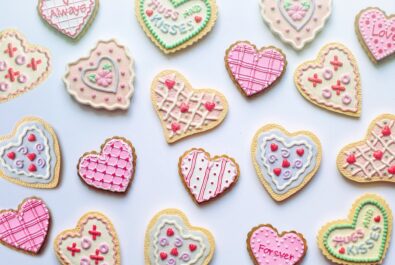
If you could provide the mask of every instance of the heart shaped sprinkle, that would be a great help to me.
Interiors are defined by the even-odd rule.
[[[395,183],[395,135],[390,132],[395,130],[395,115],[389,114],[382,114],[372,121],[363,140],[345,146],[339,153],[337,157],[337,166],[342,175],[351,180],[362,183],[381,182],[390,182]]]
[[[296,193],[306,186],[318,170],[321,160],[321,145],[319,140],[312,132],[304,131],[290,133],[280,126],[275,124],[269,124],[258,130],[254,137],[251,150],[253,163],[260,180],[272,198],[278,201],[283,201]]]
[[[199,204],[206,203],[222,195],[230,189],[238,180],[240,173],[239,167],[235,160],[225,155],[212,157],[210,154],[203,149],[198,149],[194,148],[185,152],[179,159],[179,174],[185,186],[194,199]]]
[[[78,165],[78,174],[83,181],[88,185],[101,190],[121,193],[126,191],[132,181],[135,172],[137,155],[136,156],[134,147],[131,142],[124,138],[120,137],[113,137],[106,140],[105,142],[101,147],[100,155],[95,152],[85,153],[80,159]]]
[[[216,127],[224,120],[228,110],[228,104],[226,98],[220,93],[211,89],[194,89],[182,74],[173,70],[167,70],[158,74],[152,82],[151,91],[151,99],[154,107],[161,122],[165,137],[168,143],[173,143],[189,136],[207,131]]]
[[[214,239],[209,231],[203,228],[191,226],[185,214],[176,209],[166,209],[155,215],[148,226],[145,237],[145,259],[147,264],[194,264],[198,265],[209,264],[213,256],[215,247],[214,243]],[[170,228],[175,233],[170,236],[167,233]]]
[[[354,204],[347,219],[330,222],[321,228],[318,235],[318,243],[319,247],[325,256],[331,261],[336,264],[370,264],[374,265],[383,264],[384,259],[389,245],[392,229],[392,213],[388,205],[383,198],[373,194],[367,194],[358,199]]]
[[[255,95],[268,89],[271,87],[281,78],[285,71],[287,63],[285,54],[279,49],[275,47],[264,47],[259,50],[252,44],[246,41],[240,41],[231,45],[227,51],[225,57],[225,65],[232,79],[239,89],[248,97]]]

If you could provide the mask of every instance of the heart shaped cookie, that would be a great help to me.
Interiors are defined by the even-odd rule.
[[[50,214],[48,209],[43,200],[35,197],[31,197],[26,199],[19,205],[18,210],[0,210],[0,243],[4,245],[25,253],[34,255],[38,254],[46,239],[50,220]]]
[[[93,21],[99,8],[99,0],[39,0],[38,5],[38,11],[41,18],[49,25],[64,35],[75,40],[80,38],[87,30]]]
[[[51,66],[51,58],[48,50],[42,47],[31,45],[26,40],[18,31],[12,30],[7,30],[0,32],[0,104],[21,95],[37,86],[46,79],[50,72]]]
[[[131,142],[124,138],[120,137],[114,137],[107,139],[101,147],[101,153],[94,152],[86,153],[80,158],[77,168],[79,177],[88,185],[97,189],[121,193],[126,191],[133,179],[135,171],[137,157],[135,153],[135,150]]]
[[[13,183],[27,187],[47,189],[54,188],[58,185],[60,173],[61,157],[60,150],[56,134],[49,124],[42,120],[34,117],[26,117],[17,123],[14,130],[10,135],[0,136],[0,176]]]
[[[267,225],[260,225],[254,228],[249,232],[247,240],[247,248],[251,257],[256,265],[293,265],[300,264],[306,254],[308,248],[307,243],[303,235],[294,231],[279,234],[276,228],[271,225],[265,224]]]
[[[108,41],[99,41],[94,49],[90,53],[89,57],[82,58],[75,62],[68,65],[67,73],[63,79],[68,92],[79,102],[95,108],[103,108],[108,110],[125,109],[129,108],[134,89],[133,83],[134,79],[133,59],[130,55],[126,47],[119,44],[113,39]]]
[[[355,26],[356,32],[360,42],[372,61],[376,63],[395,54],[395,15],[387,16],[385,12],[380,9],[375,7],[376,8],[368,8],[361,11],[357,16],[355,22]]]
[[[224,120],[228,110],[228,104],[226,99],[222,94],[215,90],[209,89],[193,89],[191,85],[185,77],[179,72],[172,70],[166,70],[158,74],[152,82],[151,91],[151,100],[161,122],[164,131],[165,137],[168,143],[173,143],[189,136],[207,131],[216,127]]]
[[[322,252],[329,260],[336,264],[353,265],[353,264],[364,265],[377,265],[383,263],[390,241],[392,229],[392,213],[389,207],[383,198],[373,194],[367,194],[358,199],[354,204],[350,212],[348,219],[331,222],[322,227],[318,236],[318,244]]]
[[[361,110],[361,88],[360,75],[357,63],[351,52],[344,45],[337,43],[332,43],[323,47],[315,61],[309,61],[299,66],[295,72],[294,80],[297,88],[303,97],[315,105],[330,111],[353,117],[359,117]]]
[[[203,228],[191,226],[185,214],[176,209],[166,209],[155,215],[148,226],[145,237],[145,265],[161,265],[174,264],[185,265],[189,264],[200,265],[208,265],[213,257],[215,246],[214,239],[210,232]]]
[[[229,190],[238,180],[240,173],[239,166],[234,159],[224,155],[211,158],[211,155],[203,149],[194,148],[187,151],[180,157],[178,166],[179,170],[179,174],[186,188],[197,204],[201,204],[206,203],[222,195]]]
[[[103,214],[96,212],[89,212],[80,219],[75,229],[64,231],[57,236],[54,243],[55,251],[59,261],[63,265],[85,265],[89,264],[104,265],[120,265],[120,247],[118,238],[114,227],[110,220]]]
[[[136,14],[138,21],[149,38],[166,54],[174,53],[191,45],[198,41],[211,31],[217,19],[217,8],[215,0],[136,0]]]
[[[285,200],[299,191],[307,185],[320,167],[322,153],[321,144],[318,138],[312,133],[308,131],[301,131],[290,133],[281,126],[274,124],[269,124],[258,130],[253,139],[251,150],[253,163],[260,180],[272,198],[277,201],[281,201]]]
[[[340,172],[348,179],[354,181],[363,183],[380,182],[390,182],[395,183],[395,115],[389,114],[384,114],[379,116],[371,123],[363,140],[358,142],[352,143],[344,147],[339,153],[337,157],[337,166]]]
[[[227,51],[225,57],[225,63],[227,70],[233,81],[242,92],[245,95],[249,97],[266,90],[274,85],[281,78],[285,71],[287,63],[285,54],[280,49],[270,46],[261,48],[259,52],[256,46],[246,41],[240,41],[231,45]]]
[[[261,13],[264,20],[268,25],[273,33],[279,36],[283,42],[290,44],[295,50],[301,50],[308,43],[314,40],[316,36],[323,28],[332,11],[332,0],[261,0]]]

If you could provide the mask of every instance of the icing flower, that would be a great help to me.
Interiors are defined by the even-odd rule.
[[[307,12],[308,8],[306,8],[306,6],[299,3],[294,3],[292,6],[291,5],[287,11],[288,15],[295,21],[299,21],[303,19],[305,16]]]
[[[102,70],[97,73],[96,82],[96,84],[103,87],[107,87],[112,84],[113,79],[113,75],[112,72],[106,70]]]

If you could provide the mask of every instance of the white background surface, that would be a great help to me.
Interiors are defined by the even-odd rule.
[[[337,171],[335,161],[338,150],[348,143],[362,138],[370,121],[380,113],[395,112],[395,59],[377,67],[372,64],[358,42],[354,30],[354,16],[364,7],[376,5],[390,13],[395,13],[395,2],[391,0],[362,0],[356,1],[334,0],[334,10],[329,22],[315,41],[301,52],[296,52],[275,38],[261,18],[257,0],[218,0],[219,18],[213,30],[203,41],[181,53],[166,57],[152,44],[138,24],[134,14],[134,0],[101,0],[99,13],[87,34],[77,43],[71,43],[44,24],[36,12],[37,0],[2,0],[0,11],[0,29],[17,28],[32,42],[48,47],[53,53],[53,70],[48,80],[32,91],[0,106],[0,134],[7,134],[19,119],[27,115],[35,115],[43,118],[53,126],[59,138],[63,156],[60,186],[54,190],[37,190],[25,188],[0,179],[0,208],[14,208],[26,197],[35,195],[44,199],[50,208],[52,216],[51,230],[42,254],[36,257],[16,252],[0,245],[0,264],[13,265],[33,265],[58,264],[53,249],[53,240],[60,231],[74,227],[81,215],[90,210],[101,211],[111,218],[117,230],[120,240],[123,264],[144,264],[144,235],[146,226],[153,215],[164,208],[173,207],[179,208],[187,214],[192,224],[205,227],[211,230],[216,240],[216,250],[212,265],[252,264],[246,249],[246,235],[251,228],[262,223],[271,223],[280,230],[296,230],[304,234],[308,242],[309,249],[303,264],[314,265],[329,264],[321,254],[316,243],[316,234],[320,227],[328,221],[346,217],[354,200],[368,191],[383,195],[395,210],[394,184],[359,185],[346,181]],[[282,204],[275,203],[261,185],[252,166],[250,155],[250,142],[257,129],[270,121],[279,123],[291,131],[305,129],[313,131],[321,140],[323,147],[323,160],[320,170],[309,185],[294,197]],[[88,54],[98,40],[113,38],[129,47],[136,62],[135,92],[130,109],[126,112],[114,112],[99,111],[81,105],[68,95],[61,79],[65,72],[66,64]],[[177,69],[184,73],[196,87],[213,87],[224,93],[230,104],[228,116],[220,127],[208,133],[187,139],[171,146],[166,143],[161,128],[150,101],[150,86],[152,78],[160,71],[168,68]],[[298,92],[293,83],[293,71],[303,61],[314,58],[322,46],[331,41],[340,41],[350,48],[358,60],[362,77],[363,110],[361,119],[346,118],[317,108],[305,100]],[[280,83],[272,90],[252,100],[245,99],[233,84],[224,67],[223,59],[226,48],[236,40],[250,40],[258,46],[273,44],[284,50],[288,60],[288,69]],[[126,196],[116,196],[90,189],[80,181],[76,172],[77,161],[84,152],[99,148],[105,139],[114,135],[125,136],[134,143],[138,157],[135,178]],[[212,154],[228,154],[237,160],[241,168],[240,180],[232,191],[220,199],[203,207],[196,206],[182,185],[177,170],[178,157],[186,150],[193,147],[203,147]],[[395,244],[391,245],[384,264],[395,264]]]

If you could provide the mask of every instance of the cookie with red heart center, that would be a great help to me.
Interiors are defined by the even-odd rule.
[[[28,43],[26,39],[17,31],[13,30],[7,30],[0,32],[0,104],[25,93],[34,88],[47,79],[51,69],[51,59],[49,51],[45,48]]]
[[[382,198],[373,194],[366,194],[360,198],[354,203],[347,219],[334,221],[323,226],[320,230],[317,238],[319,247],[326,258],[335,264],[352,265],[378,265],[384,263],[384,259],[390,243],[393,221],[392,213],[386,201]]]
[[[224,119],[228,110],[228,104],[226,99],[222,94],[215,90],[211,89],[194,89],[185,77],[179,72],[172,70],[161,71],[154,79],[151,88],[151,97],[152,103],[160,119],[167,143],[173,143],[189,136],[204,132],[212,129],[218,126]]]
[[[260,180],[272,198],[278,201],[282,201],[297,193],[309,183],[320,167],[322,152],[321,144],[318,138],[312,133],[308,131],[301,131],[290,133],[281,126],[274,124],[269,124],[259,129],[255,135],[252,142],[251,151],[253,163]]]
[[[40,16],[47,24],[55,29],[59,32],[68,37],[75,40],[80,38],[87,30],[93,21],[99,8],[99,0],[39,0],[38,5],[38,11]]]
[[[120,247],[118,238],[114,227],[110,220],[103,214],[96,212],[90,212],[81,217],[75,229],[63,231],[56,237],[54,245],[56,254],[59,261],[62,265],[86,265],[90,264],[103,265],[120,265]]]
[[[306,254],[308,248],[307,243],[303,235],[295,231],[279,233],[278,230],[271,225],[265,224],[267,225],[260,225],[252,229],[249,233],[247,239],[247,248],[251,258],[254,260],[254,264],[260,265],[264,265],[268,264],[273,265],[293,265],[300,264]]]
[[[355,27],[358,38],[364,49],[368,54],[370,59],[375,63],[377,63],[395,54],[395,14],[393,15],[387,16],[385,12],[375,6],[374,8],[368,8],[361,11],[357,16],[355,22]]]
[[[319,107],[334,112],[353,117],[359,117],[361,112],[361,88],[360,75],[357,63],[351,51],[343,45],[338,43],[331,43],[322,48],[316,60],[306,62],[299,66],[295,72],[294,80],[297,88],[304,98]]]
[[[68,65],[67,72],[63,79],[68,92],[80,103],[96,108],[110,110],[114,110],[119,109],[124,110],[129,108],[134,89],[133,83],[134,79],[133,59],[125,46],[119,44],[114,40],[99,41],[94,49],[90,51],[90,55]]]
[[[238,41],[230,46],[230,47],[226,52],[225,59],[225,63],[227,70],[233,81],[243,94],[249,97],[255,95],[268,89],[278,82],[284,73],[286,68],[287,63],[285,54],[280,49],[270,46],[261,48],[259,51],[256,46],[246,41]]]
[[[147,229],[145,237],[145,265],[164,265],[173,264],[186,265],[190,264],[203,265],[207,265],[211,262],[215,248],[214,238],[209,231],[203,228],[192,226],[183,212],[176,209],[167,209],[156,214],[150,222]]]
[[[95,152],[85,153],[80,159],[77,167],[80,178],[88,185],[97,189],[119,193],[126,192],[132,181],[135,172],[137,155],[136,155],[135,150],[131,142],[124,138],[120,137],[113,137],[108,139],[107,139],[101,147],[100,153]]]
[[[0,136],[0,176],[11,182],[27,187],[48,189],[49,188],[54,188],[58,185],[60,174],[60,170],[61,158],[60,149],[56,134],[50,125],[41,119],[33,117],[26,117],[17,123],[13,131],[10,135]]]
[[[330,16],[332,11],[332,0],[261,0],[261,13],[264,20],[268,25],[273,33],[281,38],[282,41],[292,46],[294,49],[299,50],[303,49],[306,44],[314,40],[316,36],[324,27],[327,20]]]
[[[213,157],[203,149],[194,148],[187,151],[180,157],[178,166],[179,170],[179,174],[185,186],[190,194],[198,204],[206,203],[222,195],[229,190],[238,180],[240,173],[239,167],[235,160],[225,155]]]
[[[17,210],[0,210],[0,243],[17,250],[30,254],[35,255],[39,253],[46,239],[50,222],[50,213],[44,201],[35,197],[25,199],[19,206]]]
[[[372,121],[363,140],[345,146],[339,153],[337,157],[337,166],[340,172],[348,179],[354,181],[363,183],[380,182],[390,182],[395,183],[395,115],[389,114],[382,114]]]

